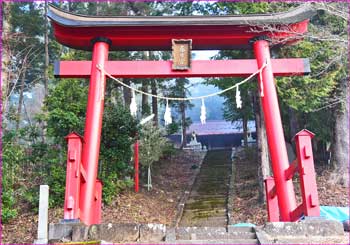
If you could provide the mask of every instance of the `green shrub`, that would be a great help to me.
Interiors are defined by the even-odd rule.
[[[166,126],[166,131],[167,135],[169,135],[179,132],[180,128],[181,128],[180,125],[181,122],[177,122],[173,121],[172,123]]]
[[[3,223],[7,223],[10,219],[16,218],[18,213],[16,209],[10,208],[7,204],[5,207],[5,204],[2,208],[1,213],[2,211],[2,217],[1,215],[2,221]]]
[[[168,141],[164,144],[163,149],[162,155],[165,157],[170,157],[176,154],[177,151],[173,144],[169,141]]]
[[[50,175],[47,179],[47,182],[49,186],[50,190],[50,196],[49,203],[50,207],[62,206],[64,202],[65,190],[66,169],[66,166],[61,164],[57,164],[59,165],[54,165],[50,167]]]
[[[130,145],[133,144],[136,130],[136,121],[130,114],[129,110],[120,103],[113,103],[106,99],[103,118],[99,164],[99,178],[104,182],[103,191],[103,198],[106,203],[110,203],[113,197],[118,194],[125,184],[124,178],[132,174],[132,168],[129,164],[131,156],[131,152]],[[64,137],[72,131],[83,133],[86,110],[87,87],[85,83],[79,80],[73,79],[66,79],[57,84],[51,91],[45,103],[47,114],[47,129],[48,135],[52,137],[54,142],[60,143],[65,150],[66,144]],[[41,154],[38,150],[36,156],[38,161],[44,162],[48,163],[48,172],[44,180],[50,187],[50,206],[63,205],[65,187],[66,153],[61,153],[61,158],[56,152],[51,152],[47,149],[47,154]]]
[[[102,199],[103,197],[103,202],[108,205],[111,204],[115,196],[122,191],[133,186],[133,180],[129,178],[125,178],[124,180],[118,179],[118,175],[115,171],[109,175],[103,180],[103,194]]]
[[[15,218],[17,214],[16,204],[18,199],[21,195],[23,191],[20,187],[19,183],[19,179],[24,159],[24,147],[16,143],[15,142],[15,132],[13,131],[4,132],[2,140],[3,141],[2,156],[2,220],[4,223],[8,222],[11,218]]]
[[[162,130],[161,130],[150,123],[144,124],[141,130],[139,144],[139,155],[140,163],[144,166],[151,166],[154,162],[158,161],[163,154],[165,148],[168,141],[163,135],[163,134]]]
[[[130,114],[129,110],[124,107],[120,104],[113,105],[108,103],[105,108],[103,123],[101,142],[100,159],[100,170],[99,177],[103,182],[103,200],[105,204],[110,204],[116,195],[127,188],[131,187],[133,185],[133,181],[129,178],[133,172],[133,168],[130,164],[130,161],[132,154],[131,146],[135,141],[134,137],[136,133],[136,121]]]

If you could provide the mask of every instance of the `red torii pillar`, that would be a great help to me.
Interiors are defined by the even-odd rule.
[[[80,196],[80,218],[86,225],[97,224],[101,222],[101,209],[96,207],[95,203],[100,203],[102,198],[100,189],[101,185],[97,179],[98,161],[99,157],[101,132],[104,104],[104,98],[106,82],[106,76],[97,68],[97,64],[103,68],[108,59],[109,43],[108,39],[102,38],[96,38],[93,43],[93,48],[90,83],[88,95],[87,110],[86,116],[84,138],[85,142],[82,153],[82,165],[86,175],[85,181],[82,182]]]
[[[276,89],[274,82],[274,77],[271,65],[271,61],[269,47],[269,42],[265,40],[253,40],[253,47],[259,69],[266,63],[266,67],[262,71],[261,78],[259,75],[259,86],[262,93],[261,100],[265,120],[267,137],[272,167],[274,175],[274,179],[279,208],[281,217],[280,218],[281,221],[291,221],[291,213],[297,208],[293,184],[291,179],[287,180],[285,173],[289,166],[289,162],[285,142]]]

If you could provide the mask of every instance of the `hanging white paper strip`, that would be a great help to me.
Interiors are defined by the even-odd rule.
[[[260,83],[260,96],[263,97],[264,97],[264,89],[263,82],[262,73],[262,69],[259,73]]]
[[[168,100],[167,100],[165,112],[164,117],[165,125],[168,125],[172,123],[171,110],[171,109],[168,104]]]
[[[206,109],[203,97],[202,99],[201,112],[200,119],[202,124],[205,124],[206,122]]]
[[[136,98],[134,90],[132,90],[132,96],[130,106],[130,112],[132,116],[136,117],[137,113],[137,109]]]
[[[236,89],[236,104],[237,108],[242,108],[242,102],[239,89],[239,86],[237,86]]]

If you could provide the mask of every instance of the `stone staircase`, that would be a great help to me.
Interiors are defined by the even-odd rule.
[[[182,216],[177,228],[173,228],[172,230],[167,232],[166,243],[179,244],[259,244],[254,228],[250,227],[238,227],[228,226],[227,200],[229,189],[229,184],[232,171],[231,151],[209,151],[204,159],[189,196],[185,204]]]
[[[227,227],[227,203],[228,187],[232,165],[230,157],[231,153],[230,151],[209,151],[204,159],[199,173],[196,178],[190,194],[185,204],[182,217],[178,225],[180,227]]]
[[[166,243],[181,244],[259,244],[254,228],[250,227],[231,227],[227,230],[226,228],[222,227],[179,227],[174,230],[173,236],[169,236],[169,232],[166,238]]]

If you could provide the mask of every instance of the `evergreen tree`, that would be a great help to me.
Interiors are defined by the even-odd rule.
[[[171,101],[169,101],[169,105],[174,108],[179,112],[180,116],[180,121],[182,137],[183,141],[182,140],[181,148],[185,147],[187,142],[186,143],[187,133],[187,129],[190,125],[192,123],[190,118],[186,117],[186,109],[189,109],[193,107],[193,105],[190,101],[186,100],[187,101],[179,100],[181,101],[175,100]],[[190,93],[188,89],[188,85],[191,84],[189,80],[185,78],[177,78],[179,79],[175,79],[175,83],[168,88],[168,92],[167,96],[170,97],[186,98],[186,96],[190,96]]]

